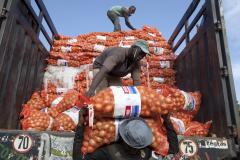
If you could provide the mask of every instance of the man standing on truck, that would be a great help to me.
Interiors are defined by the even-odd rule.
[[[131,6],[128,8],[120,6],[114,6],[112,7],[107,11],[107,15],[109,19],[110,19],[114,26],[114,31],[121,31],[121,29],[119,17],[124,17],[125,19],[125,23],[130,29],[135,30],[135,29],[131,24],[129,21],[129,17],[133,14],[135,13],[136,9],[136,7],[135,6]]]
[[[94,96],[95,90],[98,92],[101,90],[110,86],[120,86],[122,85],[121,81],[121,77],[123,77],[130,73],[133,80],[133,85],[135,86],[139,86],[140,84],[140,60],[146,56],[146,55],[150,55],[148,43],[144,40],[137,40],[130,48],[116,47],[111,47],[105,50],[104,51],[100,56],[96,58],[93,64],[93,71],[94,77],[91,85],[89,89],[85,94],[88,97]]]
[[[153,137],[151,129],[145,121],[145,120],[139,117],[132,118],[126,119],[122,121],[119,126],[119,140],[115,143],[110,144],[97,149],[97,150],[90,154],[85,155],[84,160],[161,160],[162,158],[167,159],[172,157],[179,152],[177,135],[172,125],[169,115],[165,115],[161,117],[163,117],[164,121],[164,125],[166,128],[169,145],[168,157],[163,157],[155,155],[153,151],[148,147],[152,142],[152,137]],[[73,154],[73,160],[81,159],[82,157],[80,150],[82,143],[84,129],[83,124],[81,120],[77,127],[74,143]]]

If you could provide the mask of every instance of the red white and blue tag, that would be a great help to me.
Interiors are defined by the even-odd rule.
[[[141,110],[141,99],[140,94],[137,89],[136,87],[130,86],[112,86],[111,88],[113,92],[114,96],[115,105],[114,110],[114,117],[119,118],[139,117]]]

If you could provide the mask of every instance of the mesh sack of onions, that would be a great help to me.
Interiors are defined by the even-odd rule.
[[[28,106],[32,109],[40,110],[46,107],[46,105],[43,97],[40,97],[42,96],[38,93],[40,92],[34,92],[32,96],[31,95],[31,99],[26,103],[28,104],[24,104],[24,106]]]
[[[187,136],[199,136],[203,137],[208,135],[210,127],[211,127],[212,121],[209,121],[205,123],[201,123],[196,121],[193,121],[187,124],[186,125],[186,130],[184,134],[182,135]]]
[[[101,91],[90,99],[94,108],[95,115],[98,117],[129,117],[134,116],[151,117],[156,114],[165,114],[171,111],[186,111],[190,113],[194,113],[197,112],[200,106],[200,93],[198,92],[191,93],[187,93],[177,89],[170,88],[162,88],[159,93],[150,88],[142,86],[137,87],[125,86],[122,87],[114,86]]]
[[[58,115],[54,120],[53,124],[54,128],[53,130],[60,131],[73,131],[75,130],[78,123],[79,117],[79,110],[80,112],[79,108],[75,107],[71,108]]]
[[[209,121],[205,123],[201,123],[196,121],[185,121],[181,119],[173,117],[171,117],[171,121],[173,125],[175,131],[178,135],[191,136],[207,136],[209,132],[209,128],[211,127],[212,121]]]
[[[24,112],[21,113],[21,115],[23,118],[20,122],[23,130],[31,131],[29,130],[38,131],[42,131],[51,130],[52,128],[53,119],[46,113],[45,113],[41,111],[28,109],[28,110],[25,108]]]
[[[99,119],[92,128],[86,127],[84,133],[83,146],[82,144],[81,152],[85,154],[94,152],[96,149],[106,144],[109,144],[118,140],[119,135],[118,132],[118,126],[121,122],[113,120],[114,119]],[[146,121],[152,130],[153,137],[153,141],[150,147],[152,147],[155,152],[161,155],[165,155],[168,153],[169,145],[167,138],[164,132],[161,127],[161,124],[160,124],[156,121],[152,119],[146,119]]]
[[[79,93],[77,91],[73,90],[70,90],[65,93],[64,93],[59,97],[52,102],[52,104],[51,108],[48,108],[47,113],[51,116],[55,118],[57,116],[61,113],[73,107],[76,103],[78,99]]]

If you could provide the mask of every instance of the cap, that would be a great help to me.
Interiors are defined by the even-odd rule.
[[[141,40],[137,40],[133,45],[133,46],[137,46],[141,48],[141,50],[147,54],[150,54],[149,49],[148,43],[144,40],[140,39]]]
[[[130,146],[134,148],[140,149],[145,147],[151,144],[152,142],[152,137],[153,137],[151,128],[148,125],[142,118],[138,117],[134,117],[134,118],[127,119],[122,122],[119,127],[119,131],[120,135],[125,142]]]

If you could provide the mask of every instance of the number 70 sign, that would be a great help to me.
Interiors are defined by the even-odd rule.
[[[25,153],[29,151],[32,147],[33,143],[31,136],[23,134],[19,134],[21,135],[17,135],[13,142],[13,147],[17,152],[21,153]]]

